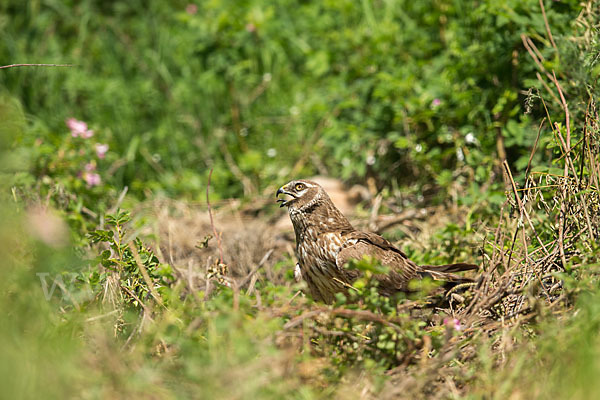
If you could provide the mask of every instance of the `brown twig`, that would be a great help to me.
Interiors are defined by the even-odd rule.
[[[562,200],[560,205],[559,224],[559,233],[558,244],[563,268],[567,268],[567,264],[564,246],[564,236],[566,212],[567,185],[566,181],[569,176],[569,162],[571,159],[569,152],[570,152],[570,138],[571,134],[570,129],[570,116],[567,103],[564,96],[560,85],[553,70],[553,80],[557,88],[561,101],[561,105],[564,111],[566,120],[565,124],[566,126],[566,140],[563,140],[562,133],[558,130],[558,135],[561,140],[562,145],[566,154],[564,170],[564,175],[565,181],[562,190]]]
[[[548,79],[552,81],[552,76],[546,69],[543,65],[544,58],[543,57],[531,39],[526,35],[522,33],[521,38],[524,46],[539,69],[545,74]],[[537,77],[547,91],[556,102],[560,104],[560,101],[539,73],[540,72],[536,72]]]
[[[223,265],[223,252],[221,242],[221,236],[218,234],[214,224],[211,207],[209,199],[209,194],[210,184],[213,170],[212,167],[209,173],[206,191],[206,198],[208,211],[210,219],[210,223],[215,237],[216,238],[220,256],[219,263]]]
[[[426,208],[422,208],[416,209],[413,208],[400,211],[396,214],[390,216],[388,215],[382,215],[377,217],[376,228],[373,232],[380,234],[386,230],[391,228],[398,224],[400,224],[412,220],[420,220],[424,219],[428,216],[433,214],[435,211],[434,207],[430,207]]]
[[[378,216],[381,205],[383,198],[383,197],[382,193],[378,193],[374,200],[372,205],[370,217],[369,219],[368,226],[371,231],[375,231],[377,228],[375,222]]]
[[[532,58],[535,63],[542,72],[552,81],[552,77],[543,65],[544,60],[541,54],[531,39],[526,35],[522,33],[521,38],[524,46]]]
[[[549,23],[546,15],[545,8],[543,1],[544,0],[539,0],[540,5],[542,14],[544,21],[547,34],[552,45],[554,49],[558,51],[557,47],[550,29]]]
[[[552,71],[552,79],[556,86],[560,97],[562,107],[565,113],[565,117],[566,119],[565,123],[567,136],[566,137],[566,147],[565,151],[567,154],[570,150],[570,140],[571,136],[570,123],[570,115],[567,102],[566,101],[562,89],[558,80],[557,79],[554,71]]]
[[[511,172],[507,162],[505,161],[503,164],[504,167],[514,193],[516,201],[520,210],[521,218],[524,216],[537,239],[540,244],[547,254],[549,253],[542,241],[539,237],[532,222],[530,217],[521,200],[515,183]]]
[[[539,72],[536,72],[536,76],[538,80],[539,80],[550,95],[554,100],[556,103],[560,103],[560,101],[556,96],[550,87],[542,77]],[[542,101],[543,103],[543,99],[542,97]],[[545,107],[545,102],[544,105]]]
[[[580,167],[579,178],[580,186],[580,190],[582,187],[583,175],[585,159],[587,136],[588,130],[589,118],[590,106],[593,99],[591,95],[586,108],[584,120],[583,137],[583,142],[581,154]]]
[[[152,296],[156,301],[160,305],[164,307],[163,301],[159,294],[154,287],[154,284],[151,279],[145,267],[133,242],[129,242],[129,247],[133,255],[137,265],[148,288]]]
[[[267,252],[260,261],[252,270],[249,274],[236,284],[240,287],[240,288],[244,286],[256,273],[264,264],[268,259],[271,255],[273,253],[274,249],[273,248],[267,251]],[[247,295],[248,294],[249,294],[251,288],[249,286]]]
[[[387,319],[383,316],[366,310],[356,310],[341,308],[329,309],[324,307],[320,307],[315,309],[307,311],[300,315],[292,319],[285,324],[283,328],[286,329],[290,329],[302,323],[305,319],[309,319],[319,315],[319,314],[323,313],[335,316],[339,316],[359,319],[373,322],[377,322],[400,331],[402,329],[395,323],[402,322],[397,318],[393,318]]]
[[[543,126],[546,120],[546,117],[544,117],[541,122],[539,126],[537,135],[529,157],[528,163],[525,174],[525,188],[529,187],[528,186],[528,182],[529,174],[530,173],[532,160],[538,145],[539,141],[539,140]]]
[[[11,65],[6,65],[0,66],[0,69],[14,68],[17,67],[72,67],[75,65],[71,64],[9,64]]]
[[[126,287],[125,286],[121,286],[122,289],[124,290],[137,301],[147,314],[149,317],[152,313],[149,307],[143,303],[135,293]]]

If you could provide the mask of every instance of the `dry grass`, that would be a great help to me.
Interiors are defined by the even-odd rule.
[[[174,266],[185,279],[195,288],[205,288],[209,272],[219,260],[219,252],[208,212],[205,206],[192,206],[184,202],[166,199],[160,199],[140,206],[143,214],[149,215],[154,222],[151,228],[147,228],[141,233],[155,238],[157,252],[161,260]],[[278,261],[291,260],[293,251],[291,238],[288,231],[274,227],[273,219],[248,216],[238,205],[220,206],[214,213],[215,229],[219,233],[224,256],[223,263],[228,268],[226,276],[234,280],[243,280],[251,274],[251,280],[267,280],[278,285],[285,285],[290,283],[284,278],[285,270],[273,267]]]

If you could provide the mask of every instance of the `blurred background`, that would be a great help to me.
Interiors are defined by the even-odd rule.
[[[213,186],[222,198],[256,194],[292,178],[318,174],[334,176],[350,183],[371,181],[375,189],[408,187],[436,202],[458,180],[472,198],[481,196],[480,186],[499,180],[493,169],[505,157],[516,170],[525,169],[540,119],[546,114],[542,104],[531,100],[542,87],[535,62],[525,49],[523,36],[534,41],[546,70],[583,79],[580,60],[571,56],[578,43],[562,41],[563,57],[559,59],[547,33],[538,1],[471,2],[467,1],[322,1],[206,1],[195,3],[180,1],[3,1],[0,7],[0,56],[5,64],[22,63],[74,64],[63,68],[14,68],[1,71],[0,84],[11,102],[19,104],[28,126],[13,139],[35,153],[26,155],[35,176],[52,175],[39,160],[54,156],[69,132],[64,122],[70,117],[83,121],[94,131],[93,142],[110,145],[107,157],[97,166],[103,183],[118,189],[126,185],[140,199],[159,193],[201,199],[209,168],[214,168]],[[549,2],[546,14],[554,36],[572,35],[578,28],[574,22],[581,11],[579,1]],[[565,91],[586,91],[577,81],[567,80]]]

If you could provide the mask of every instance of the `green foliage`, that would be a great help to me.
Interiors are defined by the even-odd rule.
[[[521,34],[529,35],[538,45],[548,70],[555,69],[559,78],[572,69],[576,77],[589,82],[595,63],[589,55],[582,64],[565,54],[561,58],[548,42],[538,1],[481,2],[445,1],[345,1],[305,2],[282,0],[274,2],[221,0],[188,5],[179,1],[121,2],[98,3],[90,0],[57,4],[52,1],[25,2],[10,0],[0,6],[1,57],[7,61],[38,60],[75,64],[72,68],[12,68],[0,72],[0,84],[23,104],[34,123],[19,139],[26,146],[40,141],[38,159],[60,153],[65,119],[73,116],[100,128],[113,153],[108,181],[144,197],[152,191],[199,196],[209,169],[215,167],[214,191],[224,198],[248,193],[289,177],[314,173],[317,168],[352,181],[374,176],[380,188],[410,183],[419,189],[445,188],[465,174],[448,172],[464,165],[478,172],[468,179],[483,185],[490,177],[490,171],[479,168],[495,161],[498,136],[503,136],[509,160],[522,170],[535,134],[536,119],[545,113],[539,102],[528,102],[531,116],[523,115],[527,88],[545,89],[535,78],[535,63],[523,48]],[[579,2],[548,2],[546,13],[556,41],[573,32],[572,22],[579,12]]]
[[[97,398],[110,396],[168,398],[226,398],[239,397],[266,398],[316,398],[316,394],[299,379],[294,369],[288,368],[289,356],[273,344],[272,336],[282,323],[255,312],[246,298],[240,301],[240,310],[232,308],[231,293],[224,292],[207,302],[199,303],[190,298],[185,299],[162,297],[167,309],[162,308],[151,314],[144,314],[138,304],[135,312],[123,310],[131,300],[124,289],[134,283],[138,277],[123,264],[118,290],[125,296],[114,311],[100,296],[76,310],[71,296],[45,298],[39,279],[32,271],[46,271],[53,280],[70,252],[64,248],[44,252],[43,244],[22,242],[23,251],[30,251],[39,248],[34,258],[17,257],[18,264],[8,263],[0,273],[0,307],[4,320],[0,327],[0,349],[3,355],[0,365],[0,380],[5,395],[12,398],[33,398],[41,396],[48,398],[81,397]],[[137,295],[150,307],[159,308],[144,290],[138,290]],[[7,238],[6,222],[21,222],[18,218],[3,218],[0,233]],[[78,288],[67,285],[55,291],[75,293]],[[102,294],[111,288],[103,283],[94,289]],[[28,240],[26,233],[14,239]],[[135,288],[140,288],[146,284],[138,280]],[[16,255],[14,247],[9,254]]]
[[[105,221],[110,230],[97,229],[89,234],[90,243],[105,243],[110,249],[103,250],[95,261],[101,265],[104,269],[94,281],[94,287],[103,288],[106,284],[106,279],[113,272],[117,272],[120,286],[127,293],[123,296],[125,303],[131,303],[134,307],[141,308],[142,302],[151,297],[153,288],[167,302],[170,294],[169,286],[174,280],[172,267],[167,264],[161,264],[152,250],[143,244],[141,240],[136,237],[132,239],[128,238],[124,225],[131,220],[128,212],[119,211],[114,215],[107,215]],[[144,274],[149,278],[150,282],[145,279]],[[93,273],[98,276],[98,271]]]

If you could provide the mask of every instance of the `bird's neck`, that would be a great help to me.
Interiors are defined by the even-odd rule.
[[[297,240],[304,240],[310,237],[317,237],[324,233],[338,231],[353,231],[354,229],[346,217],[332,204],[327,204],[307,209],[290,209],[289,214],[293,225]]]

